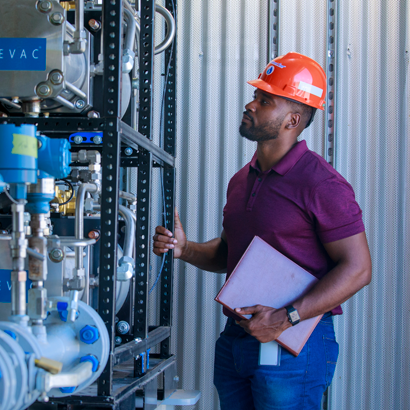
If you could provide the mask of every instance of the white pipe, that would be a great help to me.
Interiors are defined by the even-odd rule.
[[[64,372],[54,375],[47,373],[42,373],[38,376],[43,378],[43,382],[42,384],[43,390],[48,391],[54,388],[67,387],[78,386],[83,383],[87,381],[92,375],[92,363],[88,361],[79,364],[73,368],[68,372]]]

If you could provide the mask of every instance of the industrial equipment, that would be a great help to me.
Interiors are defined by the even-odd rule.
[[[160,323],[150,327],[147,320],[151,184],[153,163],[160,167],[164,188],[164,216],[169,227],[173,224],[174,183],[175,113],[175,0],[166,1],[166,8],[152,1],[140,0],[136,4],[118,0],[90,1],[21,0],[3,5],[0,15],[0,238],[0,410],[36,408],[36,400],[46,409],[52,402],[64,407],[70,402],[80,406],[132,409],[136,407],[136,392],[143,396],[143,407],[148,409],[159,395],[166,399],[176,389],[175,360],[169,349],[172,301],[172,255],[164,256],[160,308]],[[164,97],[168,102],[161,112],[167,119],[167,130],[159,145],[153,143],[152,110],[153,57],[162,52],[165,66]],[[159,45],[154,44],[154,15],[162,16],[166,22],[165,37]],[[134,173],[139,179],[133,194],[125,188],[130,185],[119,180],[120,173],[125,176]],[[160,353],[155,355],[149,351],[157,345]],[[158,390],[157,375],[163,376]],[[115,372],[121,373],[120,381],[116,381]]]

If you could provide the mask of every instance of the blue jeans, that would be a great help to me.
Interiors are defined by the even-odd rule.
[[[319,410],[323,393],[330,384],[334,374],[339,348],[335,338],[332,316],[329,312],[322,318],[299,355],[295,357],[285,349],[281,348],[281,357],[280,366],[258,365],[260,343],[253,337],[248,334],[230,318],[224,330],[216,343],[214,377],[214,383],[218,391],[221,406],[221,410]]]

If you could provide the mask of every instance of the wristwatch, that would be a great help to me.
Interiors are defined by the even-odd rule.
[[[288,319],[289,321],[292,325],[293,326],[299,323],[300,321],[300,317],[297,310],[291,305],[287,306],[285,308],[287,312]]]

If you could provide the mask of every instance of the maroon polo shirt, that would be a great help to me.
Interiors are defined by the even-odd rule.
[[[308,149],[305,141],[301,141],[290,150],[280,162],[265,172],[260,171],[255,153],[251,161],[232,177],[229,183],[227,193],[227,202],[224,208],[223,226],[227,237],[228,251],[227,278],[233,270],[255,235],[260,237],[276,249],[319,279],[332,269],[335,265],[324,249],[323,244],[346,238],[364,231],[361,209],[355,200],[354,192],[350,184],[321,157]],[[332,310],[332,314],[341,314],[342,310],[340,306]],[[230,312],[224,309],[226,315],[231,316]]]

